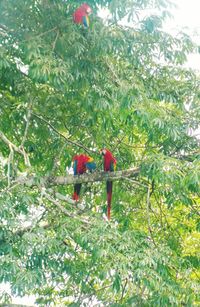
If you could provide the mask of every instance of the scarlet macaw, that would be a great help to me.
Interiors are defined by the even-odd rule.
[[[91,172],[95,170],[96,169],[96,165],[92,157],[82,154],[79,155],[75,155],[72,160],[73,162],[73,167],[74,175],[80,175],[86,172],[86,170],[89,170]],[[78,183],[74,185],[74,193],[72,199],[78,201],[81,189],[81,183]]]
[[[111,171],[111,172],[116,170],[116,165],[117,161],[116,160],[112,154],[109,150],[104,148],[105,149],[101,149],[100,152],[103,155],[104,159],[104,171],[108,172]],[[111,204],[112,196],[112,188],[113,184],[112,181],[108,181],[106,182],[107,196],[107,217],[109,221],[110,219]]]
[[[85,28],[89,27],[89,19],[88,15],[92,12],[92,9],[90,7],[87,3],[83,3],[80,7],[77,8],[73,15],[73,19],[75,23],[79,24],[83,24]]]

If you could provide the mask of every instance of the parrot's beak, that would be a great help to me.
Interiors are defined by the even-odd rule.
[[[91,8],[87,8],[86,12],[89,16],[92,12]]]

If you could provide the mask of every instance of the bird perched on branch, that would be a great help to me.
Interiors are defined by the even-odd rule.
[[[81,175],[85,173],[86,173],[87,170],[91,172],[92,172],[96,169],[96,165],[93,159],[89,156],[82,154],[78,155],[75,155],[72,160],[73,162],[73,167],[74,175]],[[72,199],[76,201],[80,200],[79,199],[81,188],[81,183],[78,183],[74,185],[74,191]]]
[[[104,160],[104,171],[107,172],[112,172],[116,170],[116,165],[117,161],[116,160],[112,154],[109,150],[104,148],[105,149],[101,149],[100,152],[103,156]],[[111,204],[112,196],[112,189],[113,185],[112,181],[108,181],[106,182],[107,198],[107,217],[109,221],[110,219]]]
[[[92,13],[92,9],[90,7],[87,3],[83,3],[80,7],[79,6],[73,14],[73,19],[76,24],[81,24],[85,27],[88,28],[89,26],[89,17],[87,17],[91,14],[89,13]]]

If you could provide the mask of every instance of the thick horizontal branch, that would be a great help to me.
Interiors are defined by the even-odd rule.
[[[91,174],[76,175],[76,176],[72,175],[64,176],[50,177],[46,177],[40,178],[39,182],[37,177],[20,177],[16,178],[16,182],[28,186],[39,186],[43,185],[47,186],[68,185],[73,185],[77,183],[99,182],[108,180],[113,181],[120,180],[124,178],[136,177],[139,173],[139,168],[136,168],[132,169],[124,170],[113,172],[95,172]]]
[[[96,182],[99,181],[105,181],[109,180],[114,181],[129,177],[137,176],[139,173],[139,168],[135,168],[137,169],[132,169],[119,171],[113,172],[95,172],[92,174],[87,174],[74,176],[72,175],[65,177],[61,176],[53,178],[53,183],[56,185],[68,185],[78,183]]]

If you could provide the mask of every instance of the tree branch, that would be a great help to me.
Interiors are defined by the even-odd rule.
[[[56,36],[55,40],[52,45],[52,51],[54,51],[56,44],[59,34],[59,30],[57,30]]]
[[[8,167],[7,172],[8,184],[8,188],[10,187],[11,181],[11,165],[13,164],[14,152],[11,146],[9,146],[10,148],[10,153],[8,159],[7,165]]]
[[[24,133],[20,147],[21,148],[23,147],[25,142],[27,138],[28,131],[31,117],[31,115],[32,101],[29,105],[26,117],[26,124]]]
[[[124,285],[122,289],[122,293],[120,301],[121,301],[122,304],[123,302],[123,300],[126,286],[128,282],[128,280],[126,277]]]
[[[58,199],[68,203],[71,204],[75,205],[76,203],[76,201],[69,197],[69,196],[61,194],[62,193],[56,192],[54,193],[54,192],[51,188],[47,190],[49,194],[50,193],[52,195],[54,194],[55,195],[56,199]]]
[[[23,155],[25,164],[26,166],[30,166],[30,163],[29,158],[23,147],[21,148],[12,143],[4,134],[1,130],[0,133],[0,140],[1,138],[3,142],[11,149],[11,148],[15,151],[22,155]]]
[[[0,131],[0,137],[5,144],[10,148],[11,146],[13,149],[13,150],[23,155],[23,151],[18,147],[10,141],[8,139],[2,131]]]
[[[83,145],[71,140],[61,133],[49,122],[47,120],[41,116],[35,113],[31,112],[33,116],[34,116],[44,122],[55,132],[60,136],[63,138],[69,143],[75,146],[83,149],[90,154],[91,153],[97,153],[94,151],[89,149]]]
[[[59,208],[62,213],[68,217],[74,218],[74,215],[69,213],[65,208],[66,207],[64,207],[60,204],[58,200],[55,199],[45,192],[43,192],[43,196],[48,200]]]
[[[38,178],[33,176],[31,177],[17,177],[14,183],[18,183],[23,184],[30,187],[35,186],[43,186],[47,185],[48,186],[69,185],[73,185],[79,183],[97,182],[108,181],[106,180],[112,181],[121,180],[127,178],[134,177],[138,176],[139,172],[139,168],[134,168],[136,169],[131,169],[113,172],[95,172],[91,174],[75,175],[77,176],[71,175],[64,176],[50,177],[45,177],[41,178],[38,182]]]
[[[147,216],[148,226],[149,233],[152,239],[154,245],[157,246],[153,236],[152,227],[151,229],[150,215],[150,211],[149,213],[150,207],[150,186],[148,186],[147,194],[146,207]]]
[[[91,224],[90,221],[85,218],[85,219],[75,214],[73,214],[69,212],[68,213],[68,209],[67,211],[66,208],[61,205],[60,202],[49,195],[43,190],[42,192],[44,197],[53,204],[57,207],[58,207],[61,212],[66,216],[70,218],[76,219],[82,222],[87,225],[90,225]]]

